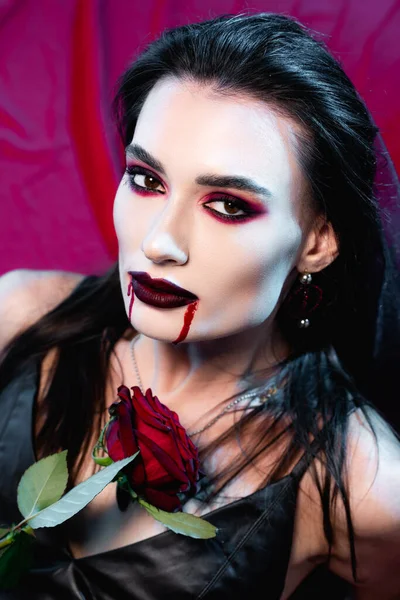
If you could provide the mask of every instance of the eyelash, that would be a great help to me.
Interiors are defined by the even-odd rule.
[[[210,200],[209,203],[214,202],[228,202],[233,203],[234,207],[245,212],[243,215],[228,215],[215,210],[207,206],[207,203],[202,205],[219,220],[224,221],[236,222],[249,220],[253,216],[257,214],[257,212],[251,209],[242,201],[236,199],[229,196],[221,195]],[[124,172],[128,175],[129,185],[133,190],[145,195],[160,194],[166,193],[146,188],[135,183],[134,178],[137,175],[149,176],[157,181],[163,186],[162,182],[155,176],[153,172],[142,167],[134,166],[127,166]]]
[[[128,175],[129,183],[130,187],[134,190],[139,192],[143,194],[148,194],[161,193],[163,192],[157,192],[157,190],[152,190],[142,186],[137,185],[134,181],[134,178],[137,174],[150,177],[158,181],[162,186],[162,182],[153,174],[153,172],[142,167],[132,166],[127,166],[124,172]]]

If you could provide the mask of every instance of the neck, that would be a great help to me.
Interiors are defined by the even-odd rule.
[[[210,341],[190,342],[176,346],[141,335],[135,344],[135,356],[143,384],[146,389],[150,387],[162,400],[167,400],[183,394],[188,397],[204,396],[204,390],[207,389],[207,395],[216,398],[221,396],[226,397],[253,386],[261,385],[272,374],[274,367],[288,355],[288,349],[282,338],[275,333],[268,332],[266,324],[263,326],[228,337]]]

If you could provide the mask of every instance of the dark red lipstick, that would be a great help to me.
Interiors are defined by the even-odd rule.
[[[188,291],[165,280],[160,278],[152,278],[148,273],[144,272],[129,271],[134,292],[138,299],[145,303],[158,308],[174,308],[188,305],[198,300],[197,296]]]

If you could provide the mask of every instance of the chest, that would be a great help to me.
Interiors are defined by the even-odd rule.
[[[308,506],[305,490],[294,493],[290,487],[294,484],[289,477],[256,492],[242,481],[227,488],[225,496],[204,508],[197,500],[191,500],[185,505],[184,510],[203,517],[219,527],[218,539],[210,543],[203,540],[192,540],[168,531],[137,504],[130,504],[125,512],[121,512],[117,505],[115,484],[111,484],[89,505],[70,522],[64,532],[72,555],[77,558],[92,557],[124,549],[153,553],[154,544],[169,544],[169,549],[164,549],[180,563],[186,564],[186,569],[203,571],[206,565],[209,572],[216,576],[221,571],[215,584],[222,595],[222,589],[231,578],[240,582],[242,577],[249,583],[249,574],[253,573],[254,580],[265,585],[267,580],[285,582],[276,598],[287,600],[301,582],[326,556],[320,537],[317,519],[310,520],[310,510],[315,512],[315,508]],[[176,570],[176,564],[172,567],[168,561],[168,569]],[[186,562],[190,556],[190,565]]]
[[[285,594],[289,593],[314,566],[321,556],[320,532],[311,526],[302,490],[288,502],[281,490],[286,489],[285,482],[279,482],[258,493],[261,476],[265,476],[265,472],[258,473],[256,468],[248,476],[234,481],[213,504],[204,506],[194,499],[188,502],[183,510],[208,519],[221,528],[220,538],[212,545],[211,555],[217,553],[221,562],[220,567],[227,572],[246,572],[259,568],[259,574],[264,573],[267,566],[275,573],[284,567]],[[132,503],[123,513],[118,507],[116,499],[116,484],[110,484],[82,511],[62,526],[62,535],[72,556],[78,559],[103,555],[125,548],[138,550],[149,548],[165,539],[171,544],[171,548],[177,546],[183,553],[181,561],[189,550],[185,549],[188,544],[191,550],[195,547],[197,560],[203,565],[209,562],[210,543],[199,540],[190,540],[166,530],[162,524],[156,521],[140,506]],[[240,446],[214,454],[208,467],[216,470],[225,460],[231,460],[235,452],[240,453]],[[91,475],[92,457],[86,456],[84,463],[86,467],[81,474],[81,480]],[[115,399],[116,381],[111,381],[106,402],[109,406]],[[46,376],[41,378],[41,395],[45,390]],[[42,368],[45,376],[49,366],[50,357]],[[224,423],[220,422],[217,427],[223,427]]]
[[[242,598],[251,593],[252,598],[263,598],[268,590],[268,598],[285,600],[314,565],[305,558],[295,557],[291,551],[291,537],[293,532],[292,493],[292,480],[286,479],[247,497],[212,510],[205,517],[220,529],[218,536],[212,540],[197,540],[162,530],[146,518],[146,514],[134,506],[123,513],[106,510],[104,522],[99,521],[100,505],[97,516],[93,509],[81,514],[79,519],[70,524],[70,550],[78,560],[73,567],[83,574],[93,573],[93,586],[99,578],[95,573],[101,572],[101,580],[105,585],[114,586],[116,577],[130,599],[134,589],[146,590],[147,597],[202,598]]]

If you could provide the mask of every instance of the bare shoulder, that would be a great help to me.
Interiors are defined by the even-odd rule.
[[[394,526],[400,531],[400,442],[399,438],[384,419],[372,408],[365,408],[366,414],[358,410],[351,415],[349,423],[349,432],[347,450],[347,476],[352,505],[352,510],[355,529],[360,539],[364,537],[371,538],[384,534],[385,530],[392,531]],[[340,526],[342,514],[338,506],[338,525]]]
[[[85,276],[81,274],[52,270],[42,271],[27,269],[16,269],[3,274],[0,278],[0,349],[4,347],[14,336],[34,323],[60,303],[63,299],[69,295],[76,286]]]
[[[366,415],[359,409],[349,416],[346,468],[344,475],[350,503],[351,515],[354,530],[358,583],[354,583],[351,564],[351,557],[345,507],[340,495],[331,510],[331,514],[334,537],[332,551],[329,560],[329,549],[323,529],[323,513],[320,496],[311,468],[306,472],[299,485],[292,550],[284,597],[288,597],[300,580],[320,562],[329,561],[329,569],[355,586],[357,600],[392,600],[400,598],[400,441],[389,425],[371,408],[365,408]],[[324,478],[324,468],[318,461],[315,466],[319,477]]]
[[[357,584],[353,580],[349,539],[345,507],[340,495],[332,511],[332,521],[334,532],[334,539],[329,568],[341,577],[355,585],[357,599],[366,600],[378,597],[383,600],[390,600],[400,597],[400,440],[387,423],[373,408],[366,408],[365,413],[359,409],[349,417],[349,427],[345,476],[349,496],[357,562]],[[307,491],[314,507],[318,504],[318,494],[314,486],[309,485]]]

